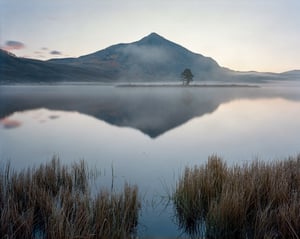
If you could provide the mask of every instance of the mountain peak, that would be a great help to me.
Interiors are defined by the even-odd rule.
[[[158,34],[154,32],[151,33],[145,37],[143,38],[139,41],[137,42],[140,44],[151,44],[149,45],[161,44],[163,42],[169,42],[169,41]]]
[[[152,38],[164,38],[158,34],[154,32],[153,32],[151,33],[147,36],[145,37]]]

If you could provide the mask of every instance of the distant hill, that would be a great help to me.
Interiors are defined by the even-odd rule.
[[[49,62],[17,57],[12,54],[7,52],[0,49],[0,82],[5,83],[22,83],[26,82],[39,83],[46,83],[68,81],[97,81],[101,80],[104,81],[109,79],[109,75],[105,72],[97,69],[92,69],[81,67],[76,67],[64,64],[57,64]]]
[[[281,73],[280,72],[281,77],[284,77],[291,80],[300,80],[300,70],[291,70],[293,71],[289,71]]]
[[[229,81],[256,82],[254,83],[270,80],[285,79],[289,77],[287,73],[278,74],[270,73],[246,72],[236,72],[219,66],[217,62],[211,58],[198,54],[194,53],[179,45],[166,39],[156,33],[152,33],[136,42],[125,44],[117,44],[91,54],[75,58],[54,59],[46,61],[42,61],[23,58],[19,58],[7,52],[0,50],[0,82],[41,82],[45,83],[50,82],[75,81],[88,82],[86,81],[107,82],[111,82],[124,81],[128,82],[179,81],[181,72],[186,68],[191,68],[195,81],[218,81],[225,82]]]

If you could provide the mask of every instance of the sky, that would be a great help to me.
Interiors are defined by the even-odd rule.
[[[300,0],[170,0],[13,0],[0,0],[0,47],[13,53],[18,56],[44,60],[52,58],[76,57],[98,51],[114,44],[134,42],[153,32],[181,45],[192,51],[215,59],[220,65],[234,70],[245,71],[281,72],[300,68]]]

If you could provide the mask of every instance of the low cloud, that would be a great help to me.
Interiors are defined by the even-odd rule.
[[[9,40],[8,42],[7,40],[3,48],[3,49],[8,51],[13,50],[17,50],[25,48],[25,47],[24,43],[17,41]]]
[[[62,52],[55,50],[53,50],[49,52],[51,53],[49,54],[54,55],[62,55]]]
[[[171,58],[167,51],[164,48],[155,46],[138,46],[130,45],[125,48],[124,47],[123,53],[132,55],[134,57],[143,62],[148,63],[155,62],[162,63],[171,60]]]

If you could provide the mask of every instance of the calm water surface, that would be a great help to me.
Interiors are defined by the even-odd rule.
[[[10,160],[12,165],[17,169],[39,164],[50,160],[54,155],[58,155],[64,163],[70,163],[84,158],[91,168],[95,166],[101,171],[99,184],[109,188],[112,180],[111,168],[114,167],[114,180],[116,189],[126,181],[139,186],[144,206],[141,213],[139,232],[140,237],[175,237],[182,234],[177,228],[171,205],[166,205],[168,193],[174,188],[177,179],[185,167],[205,163],[209,155],[216,154],[223,157],[228,164],[245,162],[258,158],[272,160],[300,153],[300,87],[296,85],[270,85],[257,88],[129,88],[109,86],[59,85],[61,86],[0,86],[0,160],[4,162]]]

